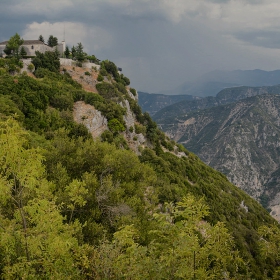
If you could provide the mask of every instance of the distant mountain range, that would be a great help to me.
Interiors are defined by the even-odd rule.
[[[280,138],[280,85],[267,87],[241,87],[222,90],[216,97],[209,97],[198,100],[180,102],[167,107],[156,113],[153,118],[171,138],[183,144],[186,148],[195,153],[206,163],[225,174],[229,180],[244,190],[271,210],[271,214],[280,221]]]
[[[192,100],[201,99],[198,97],[196,97],[188,95],[171,95],[157,94],[153,94],[142,92],[138,92],[138,102],[144,112],[148,112],[151,115],[153,115],[158,111],[164,108],[177,102],[179,102],[185,100],[189,101]]]
[[[185,82],[185,83],[172,90],[168,90],[159,92],[159,94],[172,95],[190,95],[202,97],[210,96],[214,96],[223,89],[232,87],[245,86],[270,86],[280,84],[280,70],[271,71],[257,70],[244,70],[226,71],[222,71],[218,70],[207,73],[196,79],[192,81]]]
[[[245,98],[263,94],[276,94],[280,93],[280,85],[276,85],[274,86],[252,87],[245,86],[230,88],[225,89],[219,92],[215,97],[211,96],[203,98],[199,98],[187,101],[188,100],[184,100],[165,107],[153,115],[153,119],[158,123],[164,126],[166,124],[173,124],[179,118],[191,112],[205,109],[238,101]]]

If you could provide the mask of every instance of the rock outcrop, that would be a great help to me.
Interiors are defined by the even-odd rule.
[[[107,119],[103,116],[102,116],[101,112],[95,109],[93,105],[86,104],[82,101],[79,101],[74,104],[74,108],[73,113],[74,119],[77,123],[84,124],[87,128],[94,138],[99,137],[104,131],[108,129],[107,123]]]

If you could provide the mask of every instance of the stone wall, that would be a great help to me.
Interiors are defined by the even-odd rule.
[[[60,62],[61,66],[74,66],[72,67],[76,66],[77,61],[75,61],[71,59],[64,58],[60,58]],[[94,64],[96,63],[87,62],[83,62],[82,65],[82,67],[91,69],[90,68],[94,67],[98,70],[100,69],[100,65]]]

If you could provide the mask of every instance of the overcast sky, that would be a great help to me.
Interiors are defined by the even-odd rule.
[[[93,54],[101,60],[108,59],[114,62],[119,67],[123,67],[123,72],[131,81],[131,85],[140,91],[145,91],[150,93],[173,88],[204,73],[214,70],[245,70],[256,69],[271,70],[280,69],[280,0],[274,0],[0,0],[0,41],[5,41],[17,32],[25,39],[37,39],[41,33],[47,41],[49,35],[55,35],[61,42],[64,37],[64,25],[66,44],[71,47],[81,41],[85,49],[88,54]]]

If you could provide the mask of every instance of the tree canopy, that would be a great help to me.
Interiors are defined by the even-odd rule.
[[[57,37],[55,37],[52,35],[50,35],[47,43],[49,45],[47,46],[53,47],[58,45],[58,41]]]
[[[123,82],[113,78],[114,65],[106,61],[102,66],[109,79],[97,84],[97,93],[84,91],[79,83],[75,82],[66,71],[58,71],[55,63],[55,71],[50,71],[56,58],[37,54],[36,80],[25,73],[9,75],[10,69],[19,67],[16,58],[0,59],[0,278],[7,279],[141,279],[271,279],[277,279],[279,264],[279,228],[270,216],[259,204],[229,182],[225,176],[206,165],[196,156],[166,137],[147,113],[143,113]],[[95,107],[107,120],[108,128],[99,139],[93,139],[85,126],[74,121],[73,110],[75,101],[82,101]],[[130,137],[142,134],[146,142],[138,148],[137,154],[129,149],[129,142],[137,141]],[[136,122],[128,127],[124,119],[129,107]],[[247,212],[241,205],[249,207]]]
[[[24,40],[20,38],[20,36],[17,32],[15,35],[11,37],[8,41],[5,49],[4,50],[4,51],[7,55],[11,55],[17,58],[19,58],[19,49],[22,44],[23,44]]]

